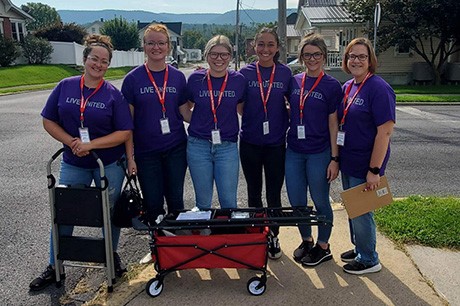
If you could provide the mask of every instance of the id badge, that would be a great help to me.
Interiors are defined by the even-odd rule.
[[[212,144],[216,145],[221,144],[221,141],[220,130],[216,129],[218,130],[212,130],[211,134],[212,138]]]
[[[269,121],[267,120],[268,121],[264,121],[263,124],[263,135],[265,135],[269,134]]]
[[[306,139],[305,128],[306,127],[302,125],[298,125],[297,128],[298,139]]]
[[[169,122],[168,118],[164,118],[160,119],[161,130],[163,135],[171,133],[170,129]]]
[[[90,143],[90,139],[89,132],[88,128],[84,127],[85,128],[80,127],[79,129],[79,133],[80,137],[82,143]]]
[[[337,145],[342,146],[344,146],[345,142],[345,131],[338,131],[337,138]]]

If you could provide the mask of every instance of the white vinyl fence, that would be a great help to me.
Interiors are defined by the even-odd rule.
[[[53,47],[53,51],[51,55],[50,64],[59,64],[78,65],[83,66],[83,54],[84,46],[81,45],[74,42],[63,42],[49,41]],[[113,55],[110,66],[111,68],[120,67],[130,66],[132,67],[140,65],[144,62],[144,53],[137,51],[122,51],[114,50]]]

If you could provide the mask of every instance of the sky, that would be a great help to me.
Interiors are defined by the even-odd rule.
[[[46,4],[58,10],[99,10],[108,9],[131,10],[141,10],[158,13],[168,12],[169,13],[222,13],[236,9],[237,0],[146,0],[81,0],[77,1],[61,0],[11,0],[12,3],[18,7],[29,2]],[[270,9],[278,7],[278,0],[240,0],[240,9],[248,10],[253,9]],[[296,8],[299,0],[285,0],[287,4],[287,8]]]

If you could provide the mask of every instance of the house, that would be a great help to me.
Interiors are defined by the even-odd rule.
[[[34,21],[33,17],[28,14],[15,5],[9,0],[0,0],[0,32],[4,37],[8,37],[20,42],[23,41],[25,35],[27,35],[26,22],[29,21]]]
[[[297,58],[298,48],[298,46],[302,37],[302,33],[295,28],[295,24],[297,20],[297,13],[292,13],[287,17],[286,30],[286,49],[287,61],[288,63],[296,58]]]
[[[157,24],[155,23],[163,24],[168,28],[168,32],[171,40],[172,49],[171,47],[171,55],[180,63],[187,54],[182,50],[182,22],[159,22],[153,21],[148,23],[137,21],[137,25],[142,48],[143,46],[143,39],[144,33],[147,27],[151,24]]]
[[[328,49],[326,68],[327,72],[343,82],[351,77],[341,71],[341,67],[344,49],[353,38],[367,36],[365,33],[366,23],[355,23],[352,19],[340,0],[299,0],[295,29],[300,32],[302,36],[310,32],[315,32],[321,34],[325,39]],[[424,65],[424,60],[417,54],[411,50],[402,48],[397,45],[379,54],[378,59],[379,66],[377,70],[379,75],[392,85],[407,84],[418,80],[430,80],[431,76],[427,76],[426,68],[415,68]]]
[[[88,34],[100,34],[100,30],[104,24],[104,20],[102,17],[100,20],[96,21],[93,22],[88,25],[85,26],[85,29]]]

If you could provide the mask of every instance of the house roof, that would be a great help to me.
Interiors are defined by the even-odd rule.
[[[170,31],[175,33],[179,36],[182,35],[182,22],[159,22],[155,21],[149,22],[141,22],[139,20],[137,24],[138,30],[141,30],[145,28],[149,25],[153,23],[155,23],[164,24]]]
[[[287,24],[286,33],[286,37],[300,37],[302,36],[301,32],[295,29],[295,24]]]
[[[20,8],[16,6],[9,0],[0,0],[1,1],[5,4],[5,10],[7,13],[10,9],[16,13],[20,15],[25,19],[35,20],[32,16],[27,13]]]
[[[302,7],[302,13],[312,26],[316,26],[317,25],[322,24],[353,23],[353,21],[349,14],[343,6],[337,5],[330,5],[328,6],[306,6]]]

